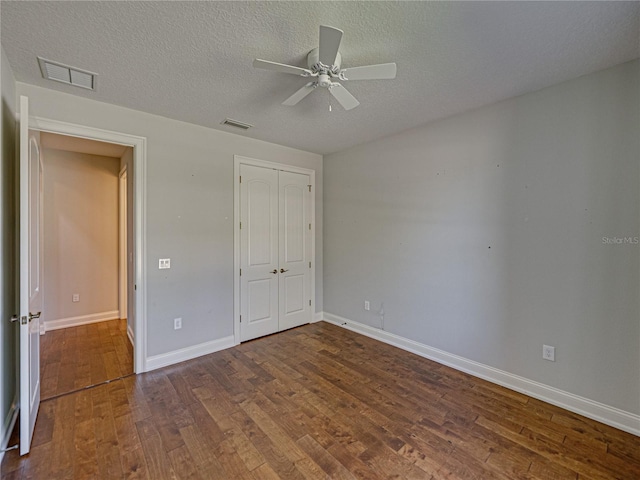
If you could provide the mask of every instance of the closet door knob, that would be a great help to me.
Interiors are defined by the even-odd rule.
[[[288,269],[285,269],[281,268],[280,271],[280,273],[284,273],[288,271]]]
[[[275,269],[269,273],[276,274],[278,273],[277,269]]]

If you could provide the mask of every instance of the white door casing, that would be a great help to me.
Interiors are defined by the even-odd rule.
[[[127,207],[127,171],[126,166],[121,171],[119,177],[119,246],[119,278],[118,282],[119,292],[119,315],[120,319],[128,317],[128,312],[127,299],[128,291],[127,254]],[[127,320],[128,324],[132,320],[128,318]]]
[[[234,231],[234,286],[234,337],[236,343],[312,322],[314,305],[314,277],[315,273],[314,256],[314,189],[315,172],[311,170],[236,156],[235,169],[236,174],[234,216],[236,227]]]
[[[20,103],[20,288],[20,312],[19,316],[20,342],[20,358],[19,367],[20,387],[20,454],[25,456],[30,450],[30,446],[40,402],[40,363],[39,358],[40,316],[42,309],[42,246],[41,237],[42,215],[42,168],[38,135],[29,132],[28,97],[20,96]]]
[[[129,310],[132,314],[135,334],[134,343],[134,373],[142,373],[147,371],[147,355],[146,334],[147,330],[146,313],[147,302],[146,297],[146,200],[146,138],[118,132],[111,131],[40,117],[30,117],[29,122],[31,127],[36,130],[112,143],[133,147],[133,162],[127,178],[133,183],[133,200],[130,206],[133,219],[133,238],[132,257],[129,262],[132,272],[133,283],[130,287]]]

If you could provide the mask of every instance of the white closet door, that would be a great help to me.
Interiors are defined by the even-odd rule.
[[[240,258],[241,269],[240,284],[240,310],[241,317],[240,330],[241,342],[273,333],[278,331],[278,185],[278,170],[242,164],[240,168],[241,181],[240,190],[240,239],[241,243]]]
[[[310,263],[311,241],[311,235],[309,175],[280,171],[279,178],[279,331],[305,324],[311,321]]]

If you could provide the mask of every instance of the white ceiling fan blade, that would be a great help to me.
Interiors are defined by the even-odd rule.
[[[333,27],[327,26],[320,26],[319,43],[319,61],[326,66],[331,66],[334,64],[340,45],[343,31]]]
[[[351,110],[359,105],[359,101],[351,94],[339,83],[333,83],[331,87],[329,87],[329,91],[343,107],[346,110]]]
[[[385,63],[387,64],[382,64],[363,66],[344,69],[341,73],[341,78],[345,80],[362,80],[385,79],[394,79],[396,76],[397,68],[395,63]]]
[[[316,86],[314,82],[310,82],[297,91],[282,103],[284,105],[291,106],[295,105],[308,95],[314,90]]]
[[[253,60],[253,67],[284,73],[292,74],[302,76],[310,76],[313,74],[310,70],[294,66],[258,59]]]

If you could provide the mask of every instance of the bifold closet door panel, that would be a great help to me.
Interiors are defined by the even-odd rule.
[[[311,258],[311,217],[310,204],[311,194],[309,190],[310,179],[308,175],[289,172],[279,171],[279,266],[279,330],[284,330],[311,322],[310,262]]]
[[[242,164],[240,168],[241,179],[240,192],[240,257],[241,273],[240,278],[241,342],[279,331],[278,310],[279,306],[278,263],[279,250],[278,245],[278,170],[247,165]]]

